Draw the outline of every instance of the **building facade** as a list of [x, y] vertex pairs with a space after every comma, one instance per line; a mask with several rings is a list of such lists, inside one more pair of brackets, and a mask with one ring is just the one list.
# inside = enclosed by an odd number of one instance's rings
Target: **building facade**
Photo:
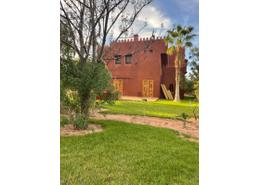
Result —
[[[138, 35], [134, 35], [133, 39], [122, 40], [115, 42], [111, 43], [109, 47], [106, 47], [104, 59], [105, 57], [106, 64], [112, 75], [113, 83], [120, 93], [124, 96], [152, 97], [164, 98], [161, 88], [160, 84], [165, 84], [167, 88], [171, 91], [174, 97], [175, 83], [175, 69], [174, 65], [175, 59], [175, 54], [169, 56], [166, 53], [167, 48], [162, 37], [152, 38], [138, 38]], [[186, 61], [184, 61], [182, 68], [182, 76], [184, 77], [186, 70]], [[181, 96], [182, 98], [184, 93], [181, 89]]]

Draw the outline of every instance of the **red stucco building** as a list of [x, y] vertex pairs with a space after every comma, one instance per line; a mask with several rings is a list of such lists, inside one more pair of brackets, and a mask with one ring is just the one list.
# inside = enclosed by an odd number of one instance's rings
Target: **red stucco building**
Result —
[[[108, 68], [112, 74], [113, 82], [116, 87], [121, 93], [121, 95], [126, 96], [153, 97], [164, 98], [160, 85], [161, 83], [165, 84], [167, 88], [171, 91], [174, 97], [175, 81], [175, 71], [174, 67], [175, 55], [170, 56], [166, 54], [166, 46], [162, 37], [152, 38], [138, 38], [138, 35], [134, 35], [133, 39], [122, 40], [115, 42], [111, 43], [109, 47], [106, 48], [105, 53], [105, 60]], [[186, 62], [183, 62], [182, 71], [184, 76], [186, 72]], [[184, 93], [181, 89], [181, 98]]]

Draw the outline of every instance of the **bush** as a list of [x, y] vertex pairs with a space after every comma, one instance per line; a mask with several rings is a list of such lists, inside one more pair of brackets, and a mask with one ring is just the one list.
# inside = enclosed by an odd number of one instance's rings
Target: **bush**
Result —
[[194, 90], [194, 82], [193, 81], [188, 79], [184, 79], [181, 83], [181, 86], [185, 93], [191, 95], [193, 94]]
[[63, 127], [65, 125], [69, 124], [69, 119], [63, 116], [61, 116], [60, 119], [60, 126]]
[[195, 120], [198, 120], [199, 118], [199, 108], [197, 107], [196, 106], [193, 110], [193, 116]]
[[197, 100], [199, 101], [199, 81], [198, 81], [194, 83], [194, 93]]
[[71, 89], [63, 89], [62, 92], [63, 93], [62, 96], [61, 104], [63, 109], [64, 109], [70, 113], [73, 112], [78, 113], [80, 110], [80, 100], [77, 92], [75, 91], [69, 90]]
[[86, 129], [88, 125], [87, 119], [84, 118], [84, 116], [79, 114], [78, 116], [77, 114], [77, 116], [73, 122], [74, 127], [77, 129]]
[[[79, 119], [78, 123], [83, 117], [87, 121], [91, 110], [95, 105], [96, 96], [100, 96], [102, 94], [106, 91], [112, 89], [111, 78], [111, 74], [106, 67], [103, 62], [91, 61], [87, 61], [81, 64], [79, 61], [67, 60], [62, 60], [61, 65], [61, 72], [60, 76], [61, 82], [61, 106], [65, 107], [66, 106], [69, 112], [77, 114], [85, 115], [81, 118], [77, 118]], [[110, 95], [104, 98], [109, 100], [113, 98]], [[79, 123], [75, 125], [87, 125]]]
[[109, 104], [112, 104], [116, 101], [114, 100], [118, 100], [119, 99], [119, 95], [120, 95], [118, 91], [109, 90], [107, 91], [101, 95], [100, 96], [100, 101], [101, 99], [102, 103], [106, 103], [105, 102]]

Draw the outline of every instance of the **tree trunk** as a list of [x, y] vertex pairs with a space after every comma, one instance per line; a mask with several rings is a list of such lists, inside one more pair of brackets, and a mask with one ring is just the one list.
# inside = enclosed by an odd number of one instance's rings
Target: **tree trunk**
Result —
[[175, 76], [175, 84], [176, 82], [175, 87], [175, 97], [174, 101], [179, 102], [180, 100], [180, 68], [178, 67], [174, 68], [176, 69], [175, 72], [176, 73]]
[[87, 121], [89, 117], [90, 101], [90, 93], [87, 93], [81, 97], [81, 113], [83, 117], [84, 115], [84, 119]]
[[181, 73], [180, 71], [181, 69], [182, 58], [181, 55], [182, 57], [181, 49], [182, 48], [178, 47], [176, 49], [177, 54], [176, 52], [175, 68], [175, 97], [174, 101], [179, 102], [180, 100], [180, 79], [181, 75], [180, 77]]

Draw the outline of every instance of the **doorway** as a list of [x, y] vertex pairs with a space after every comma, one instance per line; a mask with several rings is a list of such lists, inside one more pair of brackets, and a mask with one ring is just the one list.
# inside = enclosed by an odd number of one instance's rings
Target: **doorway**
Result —
[[123, 94], [123, 80], [121, 79], [114, 79], [113, 82], [113, 84], [117, 91], [120, 92], [121, 97]]
[[153, 80], [143, 80], [142, 83], [142, 96], [145, 97], [153, 97], [153, 90], [154, 84]]

